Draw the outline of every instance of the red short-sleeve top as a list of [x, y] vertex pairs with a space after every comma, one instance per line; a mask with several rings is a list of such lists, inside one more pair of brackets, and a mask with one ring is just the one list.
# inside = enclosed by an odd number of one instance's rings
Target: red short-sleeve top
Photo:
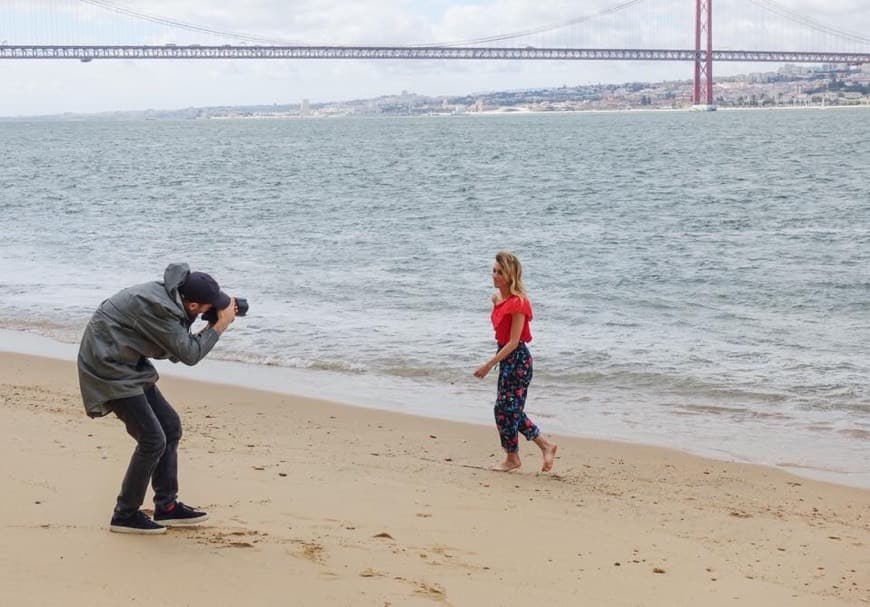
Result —
[[512, 315], [516, 313], [522, 313], [525, 317], [523, 326], [520, 337], [520, 342], [529, 342], [533, 339], [530, 330], [530, 322], [532, 319], [532, 311], [530, 303], [528, 299], [514, 295], [494, 305], [491, 315], [492, 324], [495, 330], [495, 336], [497, 344], [505, 344], [510, 341], [510, 336], [512, 321]]

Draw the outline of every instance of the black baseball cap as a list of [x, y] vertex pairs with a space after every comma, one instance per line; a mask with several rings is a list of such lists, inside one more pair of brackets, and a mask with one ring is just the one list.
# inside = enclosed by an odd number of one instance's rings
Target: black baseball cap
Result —
[[230, 297], [225, 293], [221, 291], [218, 282], [208, 274], [201, 272], [190, 272], [184, 283], [179, 286], [179, 292], [183, 297], [189, 301], [202, 304], [210, 304], [217, 309], [221, 310], [229, 306], [230, 302]]

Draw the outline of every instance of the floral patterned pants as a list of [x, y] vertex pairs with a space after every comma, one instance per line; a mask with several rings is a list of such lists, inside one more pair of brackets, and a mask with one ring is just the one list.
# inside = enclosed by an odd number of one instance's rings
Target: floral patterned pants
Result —
[[524, 410], [528, 387], [532, 379], [533, 359], [525, 343], [520, 342], [517, 348], [506, 358], [499, 363], [499, 372], [497, 398], [494, 410], [495, 419], [503, 449], [509, 453], [518, 452], [518, 434], [522, 433], [527, 440], [533, 440], [539, 436], [539, 428], [525, 415]]

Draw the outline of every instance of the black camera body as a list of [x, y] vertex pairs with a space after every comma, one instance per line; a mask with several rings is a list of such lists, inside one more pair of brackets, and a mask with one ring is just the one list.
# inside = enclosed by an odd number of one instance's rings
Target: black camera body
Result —
[[[249, 308], [249, 304], [245, 298], [237, 297], [235, 298], [236, 316], [245, 316]], [[213, 307], [201, 315], [202, 320], [211, 323], [215, 323], [217, 320], [217, 310]]]

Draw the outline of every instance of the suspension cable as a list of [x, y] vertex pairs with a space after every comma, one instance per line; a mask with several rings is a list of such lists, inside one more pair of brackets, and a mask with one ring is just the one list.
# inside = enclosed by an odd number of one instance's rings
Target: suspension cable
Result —
[[572, 19], [561, 23], [548, 25], [521, 31], [499, 34], [473, 39], [466, 40], [415, 45], [420, 47], [437, 46], [451, 47], [454, 46], [467, 46], [489, 42], [508, 40], [552, 31], [579, 24], [603, 16], [615, 13], [645, 1], [646, 0], [628, 0], [593, 14]]
[[[83, 3], [117, 13], [158, 24], [188, 31], [199, 32], [226, 38], [232, 38], [249, 42], [276, 44], [304, 45], [300, 42], [268, 38], [244, 33], [223, 31], [180, 21], [156, 15], [149, 14], [119, 6], [106, 0], [78, 0]], [[442, 47], [465, 46], [490, 42], [509, 40], [552, 31], [586, 22], [596, 18], [615, 13], [645, 1], [646, 0], [628, 0], [593, 14], [576, 18], [560, 23], [543, 26], [526, 30], [504, 33], [473, 39], [445, 42], [424, 43], [410, 46], [419, 47]]]
[[204, 33], [224, 38], [231, 38], [248, 42], [284, 45], [300, 45], [299, 41], [294, 41], [273, 39], [236, 32], [223, 31], [149, 14], [118, 6], [110, 2], [102, 0], [79, 0], [80, 2], [91, 5], [110, 11], [154, 23], [188, 31]]
[[[281, 45], [306, 45], [303, 42], [277, 39], [237, 32], [223, 31], [137, 11], [118, 6], [106, 0], [80, 0], [78, 1], [110, 11], [161, 25], [183, 30], [202, 33], [254, 43]], [[616, 13], [643, 2], [646, 0], [627, 0], [595, 13], [568, 20], [564, 22], [523, 30], [470, 39], [418, 44], [413, 47], [445, 47], [468, 46], [485, 43], [510, 40], [553, 31], [580, 24], [604, 16]], [[796, 23], [826, 34], [864, 44], [870, 44], [870, 38], [831, 27], [771, 0], [748, 0], [753, 4]]]
[[870, 44], [870, 38], [865, 37], [860, 35], [831, 27], [793, 10], [783, 6], [773, 0], [748, 0], [753, 4], [774, 13], [791, 21], [810, 28], [817, 31], [854, 42], [866, 44]]

